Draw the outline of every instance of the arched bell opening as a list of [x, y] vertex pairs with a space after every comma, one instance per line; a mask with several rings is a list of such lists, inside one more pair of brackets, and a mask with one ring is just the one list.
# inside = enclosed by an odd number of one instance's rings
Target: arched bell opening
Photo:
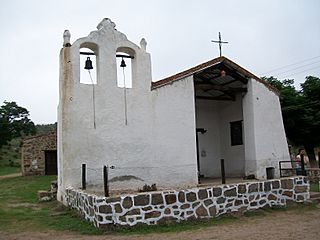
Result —
[[79, 48], [80, 64], [80, 83], [85, 84], [97, 84], [97, 67], [98, 69], [97, 60], [97, 46], [94, 44], [90, 43], [87, 44], [82, 44], [80, 50]]
[[133, 62], [135, 53], [132, 49], [125, 47], [120, 47], [119, 49], [118, 47], [116, 54], [117, 74], [117, 86], [121, 88], [132, 88], [133, 84], [132, 82], [133, 74]]

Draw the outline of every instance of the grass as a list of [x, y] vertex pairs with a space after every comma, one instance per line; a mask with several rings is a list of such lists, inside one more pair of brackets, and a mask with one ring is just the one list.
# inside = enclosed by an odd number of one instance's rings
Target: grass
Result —
[[0, 176], [6, 175], [10, 174], [17, 173], [21, 172], [21, 168], [19, 167], [4, 166], [0, 166]]
[[50, 187], [50, 182], [56, 178], [53, 176], [31, 176], [29, 177], [21, 177], [9, 178], [0, 180], [0, 231], [11, 232], [42, 231], [54, 230], [59, 231], [71, 231], [82, 234], [90, 235], [113, 234], [127, 235], [138, 234], [163, 233], [187, 231], [191, 231], [203, 228], [241, 222], [247, 218], [261, 218], [276, 211], [297, 211], [302, 214], [306, 211], [315, 209], [315, 205], [307, 205], [299, 204], [288, 208], [278, 207], [263, 209], [251, 212], [247, 212], [242, 216], [238, 214], [234, 215], [226, 215], [218, 218], [201, 221], [186, 221], [178, 223], [174, 223], [151, 226], [143, 225], [137, 225], [134, 227], [110, 227], [103, 231], [94, 227], [89, 223], [80, 218], [75, 211], [68, 209], [56, 201], [41, 203], [38, 202], [37, 195], [37, 190], [46, 190]]
[[310, 182], [310, 192], [320, 192], [319, 187], [319, 182]]
[[0, 180], [0, 231], [14, 232], [31, 231], [42, 231], [51, 230], [74, 231], [78, 233], [92, 235], [101, 233], [101, 230], [97, 229], [87, 222], [79, 218], [75, 212], [67, 209], [61, 205], [56, 201], [41, 203], [38, 202], [37, 195], [37, 190], [46, 190], [50, 187], [50, 182], [56, 178], [52, 176], [35, 176], [33, 177], [18, 177]]

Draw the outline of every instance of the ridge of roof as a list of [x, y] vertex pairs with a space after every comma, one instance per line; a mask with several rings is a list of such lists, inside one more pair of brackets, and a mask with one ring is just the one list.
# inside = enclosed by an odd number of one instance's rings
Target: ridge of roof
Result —
[[38, 134], [31, 136], [27, 136], [22, 138], [23, 142], [25, 140], [33, 139], [34, 138], [45, 137], [43, 136], [57, 135], [57, 131], [50, 131], [50, 132], [39, 134]]
[[223, 56], [221, 56], [208, 61], [178, 73], [155, 82], [152, 82], [151, 86], [151, 90], [153, 90], [169, 84], [191, 75], [205, 69], [222, 62], [226, 63], [240, 72], [245, 75], [256, 80], [257, 81], [265, 85], [269, 90], [273, 92], [277, 95], [279, 96], [280, 94], [278, 90], [274, 87], [265, 81], [250, 72], [234, 62], [227, 58]]

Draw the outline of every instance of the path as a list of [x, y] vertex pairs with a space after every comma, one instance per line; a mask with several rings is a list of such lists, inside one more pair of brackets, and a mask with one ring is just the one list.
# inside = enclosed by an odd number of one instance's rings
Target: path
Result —
[[22, 173], [13, 173], [11, 174], [0, 176], [0, 180], [4, 179], [9, 178], [15, 177], [22, 176]]
[[13, 240], [38, 240], [42, 239], [49, 240], [57, 239], [62, 240], [83, 240], [87, 239], [94, 240], [123, 240], [127, 239], [134, 240], [155, 240], [160, 239], [171, 240], [175, 239], [190, 240], [204, 240], [213, 239], [226, 240], [233, 239], [258, 240], [275, 239], [288, 240], [301, 239], [305, 240], [320, 239], [319, 227], [320, 225], [320, 207], [318, 204], [318, 208], [314, 210], [297, 210], [293, 209], [285, 211], [273, 211], [263, 216], [242, 217], [241, 220], [231, 223], [217, 226], [205, 227], [198, 230], [189, 231], [174, 233], [157, 234], [137, 235], [120, 236], [116, 235], [94, 236], [88, 236], [76, 234], [68, 232], [62, 232], [54, 231], [42, 233], [33, 232], [25, 233], [11, 234], [0, 232], [0, 239]]

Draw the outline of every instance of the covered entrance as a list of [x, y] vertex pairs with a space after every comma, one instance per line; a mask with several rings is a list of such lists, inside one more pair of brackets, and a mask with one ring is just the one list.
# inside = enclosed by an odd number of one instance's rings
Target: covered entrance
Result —
[[214, 178], [221, 177], [220, 159], [224, 159], [226, 177], [245, 177], [245, 155], [243, 125], [243, 105], [242, 100], [247, 91], [247, 87], [248, 79], [238, 68], [223, 60], [213, 63], [209, 66], [199, 71], [193, 75], [194, 79], [195, 97], [195, 105], [197, 136], [197, 148], [198, 172], [200, 177], [207, 177]]
[[45, 175], [57, 175], [57, 151], [55, 150], [51, 151], [45, 151]]

